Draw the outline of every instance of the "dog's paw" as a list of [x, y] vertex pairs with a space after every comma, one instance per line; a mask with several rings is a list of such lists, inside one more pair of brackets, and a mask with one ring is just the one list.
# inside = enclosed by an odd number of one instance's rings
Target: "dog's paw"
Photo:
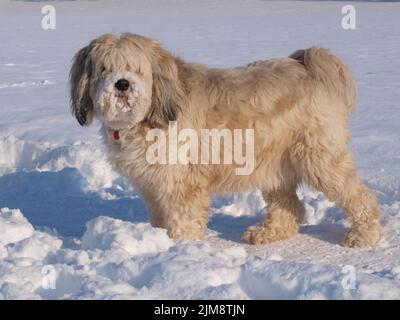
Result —
[[352, 227], [348, 233], [344, 241], [344, 245], [348, 247], [355, 248], [374, 248], [382, 237], [381, 228], [377, 223], [373, 225], [363, 225], [356, 227]]
[[198, 240], [204, 240], [205, 236], [205, 232], [204, 231], [192, 230], [185, 230], [174, 228], [172, 229], [167, 229], [167, 233], [170, 238], [174, 240], [189, 240], [193, 241]]
[[280, 227], [273, 227], [268, 224], [261, 224], [254, 226], [250, 227], [243, 235], [242, 239], [250, 244], [258, 245], [267, 244], [271, 243], [276, 241], [285, 240], [297, 233], [298, 228], [292, 228], [291, 230]]

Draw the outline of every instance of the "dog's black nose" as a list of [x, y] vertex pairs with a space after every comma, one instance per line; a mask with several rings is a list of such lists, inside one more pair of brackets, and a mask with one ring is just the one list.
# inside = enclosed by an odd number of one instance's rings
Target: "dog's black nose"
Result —
[[129, 88], [129, 84], [130, 85], [128, 80], [124, 79], [120, 79], [115, 83], [115, 87], [119, 90], [121, 91], [125, 91]]

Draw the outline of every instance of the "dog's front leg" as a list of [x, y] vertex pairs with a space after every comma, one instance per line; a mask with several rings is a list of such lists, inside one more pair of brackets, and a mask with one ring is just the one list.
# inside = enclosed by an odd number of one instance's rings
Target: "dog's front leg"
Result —
[[210, 196], [208, 190], [197, 185], [195, 186], [188, 185], [185, 183], [176, 183], [170, 191], [158, 193], [159, 197], [152, 197], [154, 202], [149, 205], [149, 209], [157, 213], [156, 220], [161, 223], [157, 227], [166, 228], [169, 236], [174, 239], [181, 240], [195, 240], [204, 239], [205, 232], [209, 215]]

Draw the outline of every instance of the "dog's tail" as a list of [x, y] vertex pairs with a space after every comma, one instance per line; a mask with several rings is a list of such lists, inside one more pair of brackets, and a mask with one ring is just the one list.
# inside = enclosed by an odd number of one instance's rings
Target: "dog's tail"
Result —
[[318, 81], [322, 82], [330, 93], [335, 94], [340, 97], [346, 106], [349, 114], [352, 110], [356, 101], [357, 91], [356, 84], [352, 77], [350, 72], [346, 65], [342, 61], [325, 49], [312, 47], [312, 48], [305, 50], [298, 50], [289, 57], [297, 60], [304, 65], [310, 76]]

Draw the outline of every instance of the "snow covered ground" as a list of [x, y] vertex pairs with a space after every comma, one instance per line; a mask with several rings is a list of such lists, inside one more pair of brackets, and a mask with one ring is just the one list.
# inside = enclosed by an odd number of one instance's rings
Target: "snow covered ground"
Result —
[[[0, 1], [0, 209], [0, 298], [7, 299], [91, 299], [138, 298], [283, 299], [341, 299], [400, 298], [400, 90], [400, 3], [382, 3], [354, 2], [357, 12], [357, 30], [347, 31], [341, 28], [343, 2], [269, 1], [160, 1], [60, 1], [54, 2]], [[375, 250], [358, 250], [343, 248], [340, 243], [346, 231], [343, 213], [318, 192], [303, 187], [298, 193], [306, 203], [307, 215], [299, 235], [290, 240], [268, 246], [248, 246], [239, 239], [245, 228], [261, 220], [264, 203], [258, 192], [215, 199], [206, 242], [178, 242], [168, 239], [165, 230], [150, 227], [143, 202], [127, 182], [110, 169], [96, 127], [83, 130], [69, 114], [67, 80], [71, 59], [74, 53], [91, 39], [103, 33], [117, 33], [128, 31], [160, 39], [168, 49], [188, 60], [221, 67], [238, 66], [255, 60], [285, 56], [297, 49], [315, 45], [328, 47], [347, 62], [358, 81], [360, 94], [358, 105], [351, 122], [352, 145], [361, 175], [380, 198], [386, 237]], [[41, 7], [46, 4], [53, 4], [57, 11], [57, 29], [48, 31], [41, 29]]]

